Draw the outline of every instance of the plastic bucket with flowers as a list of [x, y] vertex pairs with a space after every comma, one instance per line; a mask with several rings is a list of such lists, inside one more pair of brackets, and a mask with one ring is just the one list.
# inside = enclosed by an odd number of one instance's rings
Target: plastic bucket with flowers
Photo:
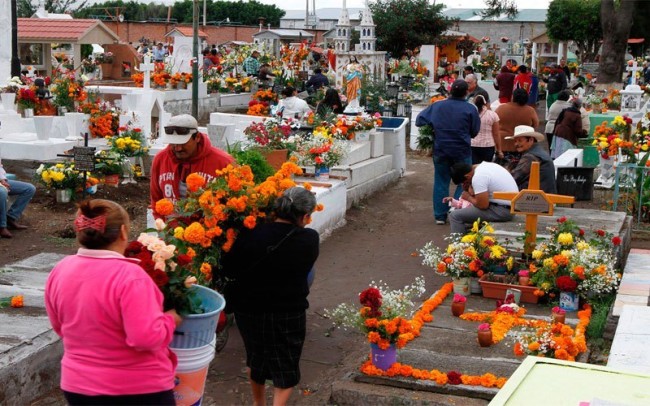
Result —
[[198, 285], [195, 285], [191, 288], [196, 291], [197, 295], [201, 302], [201, 306], [205, 312], [201, 314], [188, 314], [183, 317], [183, 322], [176, 329], [174, 333], [174, 337], [170, 345], [171, 349], [184, 349], [201, 347], [210, 344], [214, 339], [217, 324], [221, 312], [225, 306], [225, 300], [222, 295], [215, 291], [206, 287]]

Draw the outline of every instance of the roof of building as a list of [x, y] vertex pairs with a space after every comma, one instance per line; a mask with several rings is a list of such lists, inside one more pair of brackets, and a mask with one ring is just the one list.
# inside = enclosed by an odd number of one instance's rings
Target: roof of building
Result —
[[310, 38], [314, 37], [314, 35], [306, 31], [298, 29], [271, 29], [269, 30], [263, 30], [252, 35], [254, 36], [265, 35], [270, 34], [282, 38], [300, 38], [298, 37], [306, 38]]
[[494, 18], [483, 19], [480, 14], [485, 9], [477, 8], [449, 8], [442, 11], [442, 13], [449, 18], [457, 18], [461, 21], [483, 21], [518, 22], [545, 22], [546, 20], [547, 9], [519, 9], [517, 15], [511, 19], [506, 15], [502, 15], [498, 17]]
[[22, 42], [67, 42], [84, 43], [88, 44], [95, 43], [102, 44], [115, 42], [119, 40], [118, 36], [104, 24], [101, 21], [92, 19], [60, 19], [18, 18], [18, 39]]
[[[341, 8], [318, 8], [315, 13], [317, 17], [321, 20], [337, 20], [340, 16], [341, 12]], [[286, 10], [285, 14], [280, 20], [305, 20], [305, 10]], [[348, 8], [348, 13], [351, 20], [361, 20], [361, 12], [364, 8]]]
[[[173, 36], [176, 31], [186, 37], [192, 37], [193, 35], [193, 28], [191, 27], [177, 26], [169, 32], [163, 36], [167, 37], [172, 36]], [[207, 38], [208, 36], [205, 32], [199, 29], [198, 32], [198, 36], [201, 38]]]

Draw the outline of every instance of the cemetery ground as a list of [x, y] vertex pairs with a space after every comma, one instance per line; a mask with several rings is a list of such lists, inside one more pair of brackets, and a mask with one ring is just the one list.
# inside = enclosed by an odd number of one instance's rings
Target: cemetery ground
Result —
[[[451, 394], [437, 394], [424, 391], [416, 392], [387, 386], [360, 384], [345, 377], [357, 372], [369, 349], [363, 336], [355, 332], [332, 329], [331, 322], [323, 316], [325, 309], [330, 309], [343, 302], [354, 302], [359, 292], [371, 282], [383, 280], [393, 288], [399, 288], [412, 282], [416, 276], [425, 275], [428, 296], [449, 280], [434, 275], [432, 270], [421, 265], [421, 259], [413, 253], [431, 239], [442, 246], [450, 227], [435, 225], [431, 213], [431, 197], [433, 166], [430, 157], [415, 153], [409, 153], [406, 176], [393, 186], [376, 194], [347, 212], [345, 226], [335, 231], [322, 243], [315, 282], [309, 297], [310, 307], [307, 312], [308, 332], [301, 362], [302, 380], [292, 395], [290, 404], [320, 405], [329, 404], [333, 385], [339, 395], [338, 403], [357, 404], [375, 404], [397, 399], [416, 397], [431, 404], [486, 404], [487, 400], [466, 398]], [[0, 266], [44, 252], [71, 254], [76, 250], [72, 226], [75, 210], [74, 204], [56, 204], [53, 197], [40, 188], [25, 214], [24, 222], [31, 226], [29, 230], [15, 232], [15, 238], [0, 240]], [[245, 370], [245, 356], [242, 342], [236, 327], [230, 328], [230, 338], [226, 347], [212, 362], [205, 390], [205, 405], [252, 404], [252, 399]], [[115, 200], [125, 207], [133, 219], [132, 237], [145, 228], [145, 214], [148, 203], [148, 179], [140, 179], [137, 185], [121, 185], [117, 188], [101, 187], [95, 197]], [[469, 323], [464, 328], [475, 331], [473, 323], [451, 319], [447, 301], [433, 313], [436, 326], [443, 326], [435, 333], [437, 343], [449, 343], [449, 352], [459, 339], [458, 332], [447, 323]], [[444, 370], [468, 368], [487, 354], [475, 344], [467, 350], [468, 362], [461, 365], [446, 365], [437, 359], [435, 367]], [[611, 342], [603, 341], [590, 346], [589, 362], [605, 364]], [[59, 390], [44, 394], [34, 405], [65, 405]], [[35, 168], [36, 163], [3, 162], [9, 171], [20, 174]], [[494, 300], [473, 298], [472, 307], [477, 310], [488, 311], [494, 309]], [[602, 194], [596, 191], [594, 201], [576, 203], [577, 208], [599, 208], [605, 203]], [[547, 305], [528, 305], [530, 314], [545, 314], [549, 312]], [[650, 241], [635, 238], [632, 247], [650, 248]], [[511, 348], [500, 343], [494, 351], [512, 354]], [[14, 311], [29, 311], [29, 302], [26, 307]], [[515, 364], [504, 367], [514, 370]]]

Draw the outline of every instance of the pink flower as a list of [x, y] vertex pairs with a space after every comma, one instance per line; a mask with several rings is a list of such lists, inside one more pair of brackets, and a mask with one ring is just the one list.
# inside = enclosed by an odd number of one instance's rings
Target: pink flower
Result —
[[527, 270], [520, 270], [518, 273], [519, 276], [522, 277], [529, 277], [529, 271]]
[[478, 326], [478, 331], [489, 331], [490, 329], [490, 324], [488, 323], [483, 323]]
[[557, 306], [556, 306], [552, 308], [552, 313], [557, 314], [565, 314], [566, 312], [565, 310]]
[[462, 303], [466, 302], [466, 297], [460, 294], [455, 293], [453, 298], [453, 302]]

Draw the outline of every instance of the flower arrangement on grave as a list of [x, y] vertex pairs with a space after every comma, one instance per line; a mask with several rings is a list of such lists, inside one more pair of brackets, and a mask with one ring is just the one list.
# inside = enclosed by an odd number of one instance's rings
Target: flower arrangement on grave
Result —
[[[292, 162], [285, 162], [280, 170], [260, 184], [254, 184], [251, 168], [245, 165], [235, 167], [230, 164], [222, 170], [216, 171], [215, 177], [209, 181], [197, 173], [190, 174], [186, 180], [188, 191], [187, 197], [174, 202], [168, 199], [161, 199], [154, 204], [155, 213], [163, 217], [167, 225], [163, 239], [191, 257], [193, 268], [201, 271], [203, 280], [210, 281], [220, 267], [222, 254], [229, 251], [242, 229], [253, 229], [258, 222], [263, 221], [270, 215], [273, 203], [286, 189], [296, 186], [291, 176], [301, 174], [302, 170]], [[316, 210], [322, 210], [322, 205], [318, 205]]]
[[48, 189], [71, 189], [74, 191], [79, 187], [83, 185], [83, 174], [75, 169], [74, 163], [66, 161], [66, 162], [54, 164], [41, 164], [36, 171], [36, 179]]
[[620, 275], [614, 270], [614, 251], [621, 243], [620, 237], [611, 235], [603, 230], [597, 230], [592, 238], [587, 241], [585, 231], [581, 229], [572, 221], [563, 217], [558, 219], [557, 225], [551, 229], [551, 238], [545, 242], [541, 243], [532, 253], [532, 261], [529, 265], [532, 283], [539, 289], [534, 293], [538, 296], [548, 295], [552, 298], [556, 296], [557, 292], [575, 292], [582, 297], [607, 295], [615, 291], [620, 280]]
[[111, 107], [107, 104], [99, 104], [98, 109], [93, 111], [89, 120], [89, 128], [92, 138], [102, 138], [111, 137], [118, 133], [119, 126], [119, 114], [115, 108]]
[[84, 88], [85, 82], [82, 78], [76, 78], [74, 73], [58, 76], [50, 87], [50, 92], [53, 97], [52, 102], [53, 105], [60, 108], [65, 108], [69, 112], [73, 112], [77, 111], [75, 104], [83, 102], [87, 99], [87, 94]]
[[105, 53], [98, 54], [96, 57], [96, 61], [101, 64], [112, 64], [113, 62], [113, 56], [114, 56], [112, 52], [103, 52]]
[[594, 133], [594, 139], [593, 143], [602, 157], [606, 159], [620, 154], [627, 158], [628, 162], [637, 162], [636, 154], [642, 151], [647, 153], [650, 149], [650, 138], [642, 133], [635, 132], [634, 134], [630, 135], [632, 121], [630, 117], [626, 116], [617, 116], [610, 122], [604, 122], [596, 127]]
[[177, 88], [180, 82], [186, 86], [190, 83], [192, 82], [192, 73], [178, 72], [173, 74], [169, 77], [169, 81], [172, 85], [173, 87]]
[[300, 68], [302, 61], [306, 61], [309, 56], [310, 50], [303, 41], [300, 45], [284, 45], [280, 50], [280, 58], [283, 63], [290, 68]]
[[33, 87], [24, 87], [20, 88], [16, 94], [16, 104], [24, 110], [27, 109], [32, 109], [36, 108], [38, 101], [38, 97], [37, 99], [36, 93]]
[[95, 62], [87, 58], [86, 58], [82, 60], [80, 69], [83, 74], [90, 74], [95, 72], [97, 68]]
[[132, 126], [130, 123], [126, 125], [118, 128], [119, 134], [115, 136], [108, 138], [107, 141], [110, 146], [111, 151], [115, 152], [125, 157], [138, 157], [143, 156], [148, 152], [148, 148], [144, 146], [146, 144], [140, 128]]
[[477, 220], [467, 235], [453, 234], [445, 239], [451, 242], [444, 251], [439, 248], [431, 241], [418, 251], [423, 258], [422, 264], [433, 268], [437, 274], [454, 278], [481, 277], [487, 272], [492, 271], [496, 268], [500, 268], [504, 271], [511, 271], [515, 260], [507, 254], [507, 250], [493, 237], [494, 230], [488, 223]]
[[381, 114], [377, 113], [370, 115], [366, 113], [362, 113], [362, 114], [354, 117], [354, 121], [358, 123], [356, 127], [357, 130], [364, 131], [371, 130], [381, 126], [382, 122], [381, 118]]
[[[179, 251], [174, 245], [165, 243], [160, 237], [142, 232], [137, 240], [130, 242], [125, 251], [125, 257], [140, 259], [139, 264], [154, 281], [163, 294], [164, 299], [163, 306], [165, 311], [175, 309], [180, 315], [195, 314], [201, 314], [205, 312], [201, 305], [201, 300], [191, 288], [195, 284], [207, 285], [206, 276], [197, 269], [191, 266], [193, 258], [190, 253]], [[159, 218], [156, 222], [156, 228], [158, 232], [164, 232], [166, 225]]]
[[490, 37], [488, 36], [484, 36], [483, 38], [482, 36], [481, 42], [485, 43], [489, 43], [490, 41]]
[[18, 93], [20, 89], [23, 85], [23, 83], [20, 78], [21, 77], [15, 76], [7, 80], [6, 84], [1, 90], [2, 93], [14, 93], [14, 94]]
[[513, 351], [516, 356], [524, 356], [528, 355], [572, 361], [575, 361], [575, 357], [587, 349], [586, 343], [585, 332], [591, 318], [592, 309], [589, 305], [585, 305], [583, 310], [578, 311], [578, 317], [579, 321], [575, 329], [562, 323], [549, 323], [541, 321], [527, 325], [519, 331], [511, 331], [508, 335], [513, 338], [514, 344]]
[[316, 128], [310, 137], [297, 144], [297, 149], [291, 155], [297, 159], [300, 165], [314, 166], [321, 168], [330, 168], [341, 163], [348, 152], [348, 142], [334, 138], [326, 131], [317, 131]]
[[278, 99], [277, 94], [272, 92], [271, 90], [258, 90], [251, 98], [251, 100], [248, 105], [249, 107], [246, 115], [263, 116], [268, 116], [270, 112], [270, 105], [276, 103]]
[[382, 349], [386, 349], [392, 345], [401, 348], [414, 338], [412, 323], [407, 319], [413, 315], [415, 308], [413, 300], [425, 292], [425, 278], [421, 276], [416, 278], [413, 284], [406, 286], [402, 289], [390, 289], [388, 284], [371, 282], [370, 287], [362, 291], [359, 295], [360, 310], [355, 304], [343, 303], [331, 310], [325, 309], [325, 316], [330, 318], [336, 327], [344, 329], [351, 329], [359, 331], [365, 335], [368, 342], [376, 345]]
[[291, 151], [295, 151], [299, 137], [293, 135], [293, 130], [299, 127], [300, 123], [292, 118], [285, 119], [274, 117], [269, 117], [260, 122], [254, 122], [244, 129], [244, 133], [251, 145], [268, 150], [276, 150], [287, 149]]

